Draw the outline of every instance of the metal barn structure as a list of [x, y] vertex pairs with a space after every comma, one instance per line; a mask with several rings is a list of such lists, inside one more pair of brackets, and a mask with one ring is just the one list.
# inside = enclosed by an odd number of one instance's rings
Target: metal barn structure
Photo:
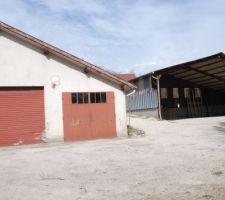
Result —
[[197, 117], [218, 116], [225, 115], [225, 53], [219, 53], [214, 55], [195, 60], [188, 62], [176, 65], [156, 71], [152, 74], [158, 78], [158, 86], [160, 90], [160, 95], [159, 110], [162, 118], [167, 119], [177, 119], [182, 118]]
[[[138, 91], [126, 98], [127, 104], [127, 111], [131, 112], [142, 111], [147, 111], [144, 113], [148, 116], [152, 109], [157, 109], [159, 118], [166, 119], [176, 119], [196, 117], [218, 116], [225, 115], [225, 53], [219, 53], [214, 55], [183, 63], [162, 69], [143, 75], [132, 80], [130, 82], [137, 85]], [[146, 84], [146, 78], [151, 79], [150, 84]], [[145, 85], [149, 85], [149, 89], [145, 89]], [[148, 95], [149, 92], [155, 95]]]

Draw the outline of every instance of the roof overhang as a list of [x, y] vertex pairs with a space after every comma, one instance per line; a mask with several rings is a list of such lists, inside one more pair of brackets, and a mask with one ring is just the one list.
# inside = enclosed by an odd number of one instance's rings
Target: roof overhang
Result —
[[181, 79], [185, 81], [188, 81], [202, 87], [204, 87], [216, 90], [225, 93], [225, 54], [221, 52], [221, 53], [195, 60], [189, 62], [183, 63], [162, 69], [158, 70], [153, 73], [156, 75], [170, 75], [177, 78]]
[[35, 46], [42, 49], [44, 54], [52, 54], [62, 59], [66, 60], [75, 64], [83, 68], [85, 74], [86, 73], [90, 73], [90, 72], [98, 75], [104, 78], [120, 85], [122, 90], [123, 90], [127, 91], [136, 89], [136, 86], [120, 78], [101, 68], [86, 61], [71, 54], [51, 45], [32, 36], [13, 27], [0, 21], [0, 30], [4, 31], [9, 34], [14, 36]]

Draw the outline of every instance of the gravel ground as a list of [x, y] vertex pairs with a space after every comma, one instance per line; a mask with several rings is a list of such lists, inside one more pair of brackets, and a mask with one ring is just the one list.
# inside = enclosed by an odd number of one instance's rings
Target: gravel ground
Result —
[[131, 124], [136, 127], [145, 130], [146, 135], [129, 138], [122, 138], [107, 140], [102, 140], [68, 143], [60, 143], [0, 148], [0, 200], [54, 200], [58, 199], [63, 200], [80, 200], [84, 199], [113, 200], [117, 199], [132, 200], [156, 200], [161, 199], [194, 200], [225, 200], [225, 117], [216, 117], [214, 118], [205, 118], [171, 121], [156, 121], [148, 119], [131, 118]]

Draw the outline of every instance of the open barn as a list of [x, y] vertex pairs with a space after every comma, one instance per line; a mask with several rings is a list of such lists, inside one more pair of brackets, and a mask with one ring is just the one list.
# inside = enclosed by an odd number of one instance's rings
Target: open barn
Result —
[[175, 119], [197, 117], [220, 116], [225, 115], [225, 53], [217, 53], [217, 54], [195, 60], [183, 63], [158, 70], [152, 74], [158, 78], [158, 85], [160, 93], [160, 109], [162, 118], [167, 119]]

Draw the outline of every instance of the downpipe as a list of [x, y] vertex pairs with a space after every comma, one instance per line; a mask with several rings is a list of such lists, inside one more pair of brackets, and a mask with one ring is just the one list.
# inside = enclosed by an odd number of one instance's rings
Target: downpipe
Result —
[[[130, 122], [131, 112], [129, 108], [128, 114], [129, 112], [128, 117], [129, 121], [128, 123], [130, 126]], [[136, 89], [134, 89], [134, 90], [126, 95], [127, 96], [129, 96], [135, 93], [136, 91]]]

